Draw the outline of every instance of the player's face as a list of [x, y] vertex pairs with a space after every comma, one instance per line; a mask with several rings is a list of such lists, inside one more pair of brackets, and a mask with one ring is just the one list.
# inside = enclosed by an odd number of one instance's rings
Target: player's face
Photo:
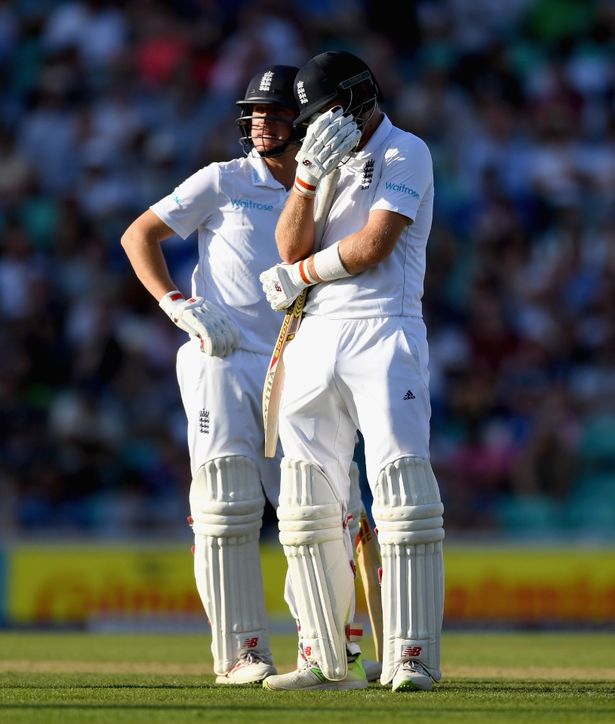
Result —
[[263, 104], [254, 106], [252, 110], [252, 118], [251, 135], [254, 146], [258, 152], [271, 151], [283, 144], [291, 136], [293, 120], [296, 116], [295, 112], [291, 109], [280, 106]]

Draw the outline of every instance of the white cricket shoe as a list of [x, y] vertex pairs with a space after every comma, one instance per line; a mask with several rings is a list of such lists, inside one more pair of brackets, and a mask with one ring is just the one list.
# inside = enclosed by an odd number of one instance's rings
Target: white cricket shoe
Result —
[[368, 682], [375, 682], [379, 680], [381, 675], [382, 670], [382, 666], [381, 662], [367, 659], [363, 659], [362, 662], [363, 666], [366, 676]]
[[419, 690], [426, 691], [432, 690], [433, 684], [433, 679], [430, 675], [425, 667], [417, 660], [409, 660], [400, 663], [394, 675], [392, 683], [392, 690], [402, 692]]
[[242, 655], [230, 670], [225, 674], [216, 676], [215, 684], [230, 685], [260, 684], [265, 678], [277, 673], [276, 669], [270, 661], [255, 652], [249, 652]]
[[368, 682], [359, 655], [354, 661], [348, 663], [348, 672], [345, 679], [338, 681], [327, 680], [316, 662], [306, 662], [302, 668], [290, 673], [266, 677], [263, 683], [263, 688], [270, 690], [340, 690], [363, 689], [368, 688]]

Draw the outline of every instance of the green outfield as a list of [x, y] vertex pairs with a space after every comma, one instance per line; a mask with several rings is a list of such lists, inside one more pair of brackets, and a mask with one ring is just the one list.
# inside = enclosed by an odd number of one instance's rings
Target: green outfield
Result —
[[[273, 693], [254, 687], [231, 690], [213, 686], [208, 637], [201, 635], [132, 635], [16, 633], [0, 633], [0, 722], [22, 723], [175, 722], [378, 722], [551, 722], [615, 722], [615, 633], [445, 633], [443, 641], [443, 682], [431, 693], [396, 694], [375, 684], [365, 691]], [[272, 642], [279, 670], [292, 669], [296, 644], [293, 636], [274, 636]]]

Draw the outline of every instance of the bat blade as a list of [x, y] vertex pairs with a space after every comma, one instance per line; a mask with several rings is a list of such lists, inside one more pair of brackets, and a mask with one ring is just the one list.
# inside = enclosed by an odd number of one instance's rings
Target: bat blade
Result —
[[383, 621], [380, 578], [381, 574], [381, 562], [380, 549], [375, 533], [370, 524], [366, 512], [362, 509], [359, 525], [359, 533], [355, 544], [357, 564], [363, 587], [371, 626], [377, 660], [382, 662], [383, 644]]
[[[265, 457], [273, 458], [276, 453], [278, 434], [279, 406], [284, 379], [283, 354], [286, 344], [293, 339], [300, 326], [309, 286], [297, 298], [294, 303], [286, 313], [271, 357], [263, 388], [262, 401], [262, 406], [265, 441]], [[321, 190], [317, 199], [314, 219], [315, 227], [315, 248], [319, 248], [325, 224], [334, 199], [335, 191], [340, 175], [340, 170], [336, 169], [321, 182]]]
[[264, 429], [265, 445], [264, 455], [268, 458], [275, 457], [278, 435], [279, 406], [282, 391], [284, 374], [283, 353], [286, 346], [294, 337], [299, 327], [302, 318], [304, 305], [307, 295], [307, 289], [305, 289], [285, 314], [271, 358], [264, 382], [262, 400], [262, 409]]

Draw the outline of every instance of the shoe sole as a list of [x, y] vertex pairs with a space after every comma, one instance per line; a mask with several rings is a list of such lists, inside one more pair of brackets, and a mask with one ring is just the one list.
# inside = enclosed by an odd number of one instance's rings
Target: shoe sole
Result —
[[431, 681], [426, 681], [424, 686], [420, 686], [411, 681], [412, 680], [407, 680], [402, 682], [396, 687], [391, 690], [398, 692], [423, 691], [432, 691], [433, 686]]
[[251, 679], [243, 681], [239, 680], [234, 680], [224, 675], [218, 676], [215, 681], [215, 684], [225, 686], [238, 686], [261, 685], [264, 680], [268, 677], [277, 674], [274, 668], [272, 671], [264, 674], [258, 678]]
[[262, 683], [263, 688], [272, 691], [300, 691], [323, 690], [330, 690], [334, 691], [345, 690], [356, 690], [368, 688], [368, 682], [339, 682], [321, 683], [306, 687], [280, 688], [270, 685], [266, 679]]

